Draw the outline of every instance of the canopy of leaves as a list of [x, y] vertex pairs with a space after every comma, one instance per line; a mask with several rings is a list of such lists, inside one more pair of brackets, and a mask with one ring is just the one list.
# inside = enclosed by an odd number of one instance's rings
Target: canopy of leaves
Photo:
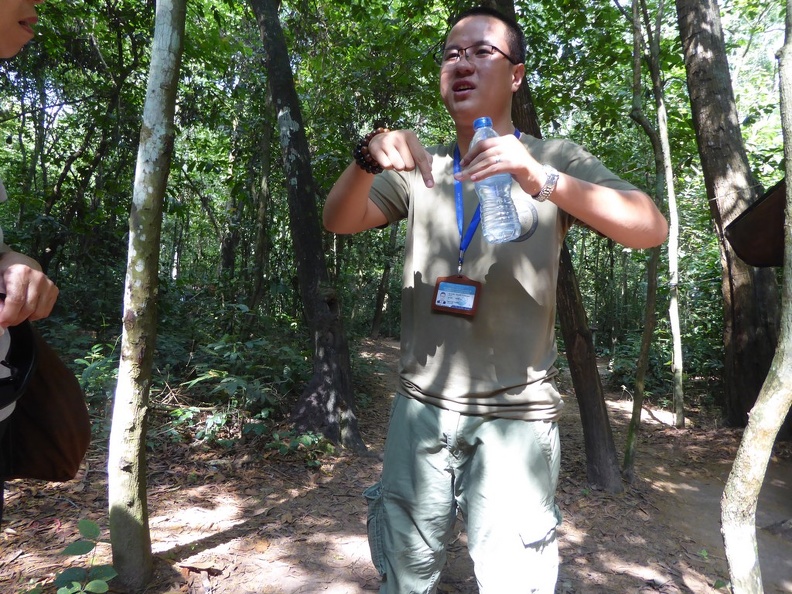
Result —
[[[177, 138], [163, 227], [157, 388], [164, 394], [187, 381], [196, 400], [256, 403], [256, 410], [285, 408], [308, 372], [302, 310], [295, 275], [280, 154], [257, 27], [247, 5], [234, 1], [195, 0], [188, 4], [187, 34], [177, 112]], [[118, 336], [127, 244], [127, 225], [154, 16], [154, 2], [137, 0], [59, 1], [43, 3], [37, 38], [17, 58], [0, 64], [0, 172], [11, 199], [0, 211], [7, 242], [37, 257], [63, 290], [54, 321], [67, 350], [91, 369], [98, 399], [106, 398], [106, 368], [96, 363], [111, 357]], [[314, 2], [284, 1], [280, 13], [311, 149], [313, 174], [323, 195], [346, 165], [358, 137], [377, 125], [415, 129], [426, 144], [451, 141], [452, 125], [437, 95], [438, 73], [431, 54], [443, 42], [449, 15], [465, 3], [363, 0]], [[619, 4], [517, 0], [514, 7], [527, 37], [527, 79], [545, 136], [564, 136], [584, 145], [616, 172], [649, 192], [654, 188], [654, 162], [648, 142], [627, 116], [631, 106], [631, 28]], [[718, 254], [709, 219], [693, 133], [675, 17], [667, 2], [659, 21], [663, 80], [682, 223], [680, 289], [686, 359], [691, 375], [714, 378], [722, 357]], [[736, 95], [752, 166], [766, 186], [780, 179], [781, 146], [775, 53], [780, 44], [783, 6], [754, 0], [729, 0], [722, 8]], [[642, 322], [646, 254], [623, 251], [589, 232], [576, 229], [570, 238], [589, 317], [599, 331], [598, 347], [631, 359]], [[369, 332], [385, 264], [396, 266], [388, 281], [381, 332], [398, 335], [401, 238], [391, 247], [388, 232], [376, 231], [351, 238], [326, 237], [327, 252], [353, 337]], [[654, 390], [665, 391], [669, 351], [663, 288], [657, 307], [661, 324], [654, 346]], [[651, 115], [654, 103], [647, 79], [644, 109]]]

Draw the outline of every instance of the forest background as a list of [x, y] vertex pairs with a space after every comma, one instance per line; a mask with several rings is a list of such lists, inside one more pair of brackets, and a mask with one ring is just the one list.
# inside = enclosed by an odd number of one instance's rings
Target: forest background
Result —
[[[147, 440], [200, 439], [225, 447], [250, 435], [269, 435], [271, 444], [284, 445], [283, 423], [311, 376], [314, 341], [305, 322], [305, 301], [299, 290], [277, 116], [269, 94], [265, 53], [251, 12], [239, 2], [190, 1], [176, 114], [176, 138], [165, 206], [159, 262], [158, 326], [150, 400], [156, 415]], [[0, 65], [0, 174], [11, 196], [0, 212], [8, 244], [37, 258], [63, 291], [54, 315], [40, 326], [80, 375], [94, 416], [97, 443], [106, 442], [118, 368], [131, 201], [149, 62], [155, 3], [121, 0], [90, 3], [62, 0], [43, 4], [37, 38], [18, 58]], [[426, 144], [451, 141], [453, 130], [437, 94], [437, 72], [432, 56], [444, 37], [446, 18], [460, 8], [451, 2], [284, 2], [280, 14], [310, 150], [319, 203], [345, 165], [358, 138], [377, 125], [415, 129]], [[649, 140], [629, 116], [633, 101], [631, 24], [617, 4], [515, 2], [528, 42], [527, 79], [544, 137], [567, 137], [585, 146], [619, 174], [653, 195], [656, 162]], [[718, 239], [712, 225], [693, 126], [681, 46], [673, 6], [659, 5], [662, 26], [658, 35], [680, 226], [678, 290], [686, 404], [725, 419], [721, 374], [724, 364], [722, 284]], [[731, 74], [749, 164], [758, 182], [768, 188], [782, 178], [782, 146], [776, 57], [783, 35], [783, 4], [738, 0], [720, 6]], [[577, 227], [567, 240], [598, 353], [609, 361], [612, 380], [631, 392], [646, 311], [648, 253], [625, 249]], [[348, 238], [323, 235], [323, 247], [354, 356], [356, 339], [371, 335], [398, 336], [402, 226]], [[673, 389], [668, 267], [665, 251], [659, 267], [656, 331], [653, 336], [645, 389], [655, 405], [671, 404]], [[366, 394], [357, 394], [358, 415], [366, 415]], [[309, 434], [301, 442], [321, 449], [321, 438]], [[655, 111], [648, 81], [644, 109]]]

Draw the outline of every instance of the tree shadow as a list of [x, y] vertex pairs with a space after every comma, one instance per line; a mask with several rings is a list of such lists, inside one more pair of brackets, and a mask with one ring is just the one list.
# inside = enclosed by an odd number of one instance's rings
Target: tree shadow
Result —
[[[298, 458], [282, 459], [256, 444], [241, 444], [233, 450], [208, 450], [181, 444], [150, 452], [149, 507], [157, 576], [147, 594], [206, 589], [237, 594], [361, 593], [378, 591], [379, 577], [371, 564], [366, 535], [366, 503], [361, 493], [378, 479], [394, 381], [379, 369], [379, 387], [370, 391], [370, 403], [360, 410], [361, 430], [372, 456], [353, 456], [342, 453], [327, 458], [321, 470], [311, 470]], [[587, 487], [582, 432], [574, 398], [569, 396], [560, 423], [562, 438], [562, 468], [557, 500], [565, 518], [559, 532], [561, 560], [557, 594], [636, 592], [712, 593], [717, 579], [726, 579], [725, 562], [716, 546], [718, 497], [702, 487], [706, 478], [715, 487], [739, 438], [731, 431], [681, 432], [654, 423], [640, 432], [636, 485], [617, 497]], [[4, 538], [0, 545], [0, 592], [20, 592], [30, 578], [41, 579], [71, 563], [59, 555], [64, 545], [75, 540], [77, 520], [88, 516], [106, 528], [107, 501], [103, 454], [96, 445], [88, 458], [89, 471], [71, 483], [57, 485], [15, 481], [10, 488]], [[466, 594], [478, 592], [462, 523], [458, 520], [439, 591]], [[617, 443], [622, 443], [628, 411], [609, 407]], [[789, 475], [774, 478], [789, 507]], [[691, 523], [690, 513], [715, 521], [715, 530]], [[777, 569], [792, 576], [792, 551]], [[702, 498], [683, 508], [680, 496], [700, 493]], [[398, 350], [388, 343], [392, 372]], [[109, 545], [100, 552], [109, 558]]]

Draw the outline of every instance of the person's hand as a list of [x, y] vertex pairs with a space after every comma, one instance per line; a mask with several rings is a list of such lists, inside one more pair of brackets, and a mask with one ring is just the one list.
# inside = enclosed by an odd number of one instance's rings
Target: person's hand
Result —
[[410, 130], [395, 130], [375, 135], [370, 141], [368, 147], [369, 153], [383, 169], [399, 171], [411, 171], [417, 168], [421, 175], [427, 188], [435, 186], [431, 168], [432, 164], [432, 157], [421, 143], [415, 133]]
[[486, 139], [474, 145], [460, 162], [461, 172], [455, 175], [455, 179], [462, 181], [470, 180], [475, 182], [493, 175], [507, 173], [513, 176], [525, 192], [531, 195], [537, 194], [541, 189], [545, 176], [542, 165], [536, 161], [523, 144], [514, 135], [510, 134], [495, 138]]
[[5, 298], [0, 301], [0, 328], [5, 328], [17, 325], [26, 320], [34, 321], [49, 316], [58, 297], [59, 289], [41, 270], [37, 262], [25, 255], [15, 252], [5, 252], [0, 257], [0, 293], [5, 293]]

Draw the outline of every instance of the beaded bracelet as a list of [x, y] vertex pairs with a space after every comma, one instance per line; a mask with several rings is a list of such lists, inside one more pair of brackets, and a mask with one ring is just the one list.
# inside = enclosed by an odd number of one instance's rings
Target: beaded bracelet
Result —
[[389, 132], [389, 128], [379, 127], [362, 138], [356, 147], [353, 152], [353, 156], [358, 166], [370, 174], [378, 174], [384, 170], [373, 158], [369, 152], [368, 146], [371, 139], [380, 134]]

